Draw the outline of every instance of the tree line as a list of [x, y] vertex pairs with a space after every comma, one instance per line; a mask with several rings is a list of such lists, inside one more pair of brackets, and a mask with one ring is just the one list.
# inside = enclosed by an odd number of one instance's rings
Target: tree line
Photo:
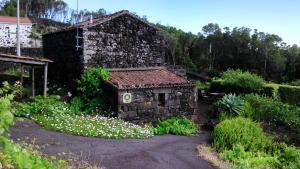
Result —
[[236, 27], [232, 29], [228, 27], [221, 29], [218, 24], [210, 23], [203, 27], [201, 32], [196, 35], [191, 33], [188, 33], [176, 28], [168, 26], [158, 25], [169, 33], [166, 37], [168, 46], [167, 59], [170, 63], [178, 65], [184, 65], [191, 71], [213, 75], [226, 70], [229, 68], [246, 70], [257, 73], [270, 80], [278, 82], [288, 82], [300, 78], [300, 48], [296, 45], [291, 46], [285, 43], [278, 35], [260, 32], [256, 29], [253, 30], [245, 27]]
[[[263, 76], [267, 79], [279, 82], [284, 82], [291, 81], [295, 79], [300, 79], [300, 48], [296, 45], [287, 45], [278, 35], [261, 32], [244, 27], [236, 27], [232, 29], [226, 27], [222, 29], [218, 24], [210, 23], [202, 28], [201, 32], [197, 34], [193, 34], [189, 32], [185, 32], [177, 28], [158, 24], [157, 25], [166, 31], [167, 51], [167, 60], [170, 64], [183, 65], [191, 71], [213, 75], [223, 71], [229, 68], [247, 70], [257, 73]], [[26, 16], [36, 18], [45, 18], [66, 23], [74, 24], [74, 23], [88, 20], [92, 14], [95, 17], [106, 15], [107, 13], [103, 8], [95, 11], [83, 10], [78, 11], [70, 8], [63, 0], [21, 0], [20, 3], [21, 16]], [[16, 0], [2, 0], [0, 3], [0, 15], [16, 16]], [[147, 17], [143, 16], [144, 20]]]
[[[69, 8], [67, 3], [62, 0], [20, 0], [20, 16], [26, 17], [39, 18], [44, 18], [53, 20], [61, 22], [73, 24], [77, 22], [80, 22], [85, 21], [89, 19], [92, 14], [93, 17], [97, 17], [102, 16], [106, 14], [106, 12], [104, 9], [100, 9], [95, 11], [91, 11], [87, 10], [86, 9], [77, 11], [77, 10]], [[0, 15], [5, 16], [16, 16], [17, 2], [17, 0], [2, 0], [0, 3]]]

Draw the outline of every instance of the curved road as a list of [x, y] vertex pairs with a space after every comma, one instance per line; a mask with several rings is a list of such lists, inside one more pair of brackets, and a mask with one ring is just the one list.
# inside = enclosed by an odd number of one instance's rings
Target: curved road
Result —
[[49, 131], [44, 129], [32, 122], [27, 121], [25, 122], [17, 122], [10, 130], [12, 139], [17, 140], [27, 140], [29, 141], [36, 137], [36, 144], [41, 146], [41, 152], [48, 155], [56, 156], [59, 154], [69, 153], [76, 154], [81, 160], [88, 161], [90, 164], [100, 166], [107, 169], [216, 169], [208, 163], [197, 156], [196, 145], [207, 142], [210, 137], [209, 133], [203, 133], [198, 136], [193, 137], [173, 136], [174, 135], [157, 136], [147, 140], [137, 140], [133, 139], [119, 140], [92, 138], [68, 135], [56, 132]]

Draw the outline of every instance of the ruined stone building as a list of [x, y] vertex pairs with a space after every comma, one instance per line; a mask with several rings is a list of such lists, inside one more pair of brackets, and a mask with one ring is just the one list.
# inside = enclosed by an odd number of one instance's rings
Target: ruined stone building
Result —
[[[0, 47], [15, 47], [16, 45], [17, 38], [16, 37], [17, 23], [17, 19], [16, 17], [4, 16], [0, 16]], [[32, 39], [29, 37], [31, 32], [32, 27], [32, 23], [29, 18], [21, 17], [20, 20], [20, 37], [21, 47], [32, 47], [33, 43], [32, 44]]]
[[55, 62], [49, 65], [49, 73], [50, 79], [69, 84], [73, 84], [86, 69], [93, 67], [102, 67], [106, 68], [111, 72], [112, 76], [110, 80], [105, 86], [105, 91], [107, 102], [109, 102], [113, 111], [117, 113], [119, 117], [127, 120], [150, 121], [154, 119], [162, 118], [175, 115], [186, 115], [193, 112], [193, 104], [195, 101], [195, 86], [183, 76], [177, 74], [166, 67], [165, 56], [165, 48], [164, 31], [158, 28], [154, 25], [127, 11], [123, 11], [91, 20], [57, 32], [47, 34], [43, 36], [44, 55]]

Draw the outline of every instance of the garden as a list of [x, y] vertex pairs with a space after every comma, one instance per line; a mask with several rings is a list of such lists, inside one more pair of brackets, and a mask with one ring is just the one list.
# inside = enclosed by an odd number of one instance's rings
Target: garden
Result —
[[[204, 93], [211, 93], [215, 92], [220, 94], [219, 97], [215, 97], [208, 100], [205, 98], [212, 106], [210, 117], [218, 122], [209, 125], [213, 125], [213, 142], [209, 145], [201, 145], [198, 147], [200, 156], [207, 159], [220, 168], [239, 168], [243, 169], [270, 168], [282, 168], [295, 169], [300, 168], [300, 152], [298, 148], [300, 139], [300, 87], [286, 84], [277, 84], [265, 81], [262, 77], [246, 71], [236, 70], [227, 70], [221, 76], [213, 78], [209, 83], [198, 82], [196, 87]], [[217, 156], [213, 158], [208, 156]]]
[[22, 169], [29, 168], [60, 168], [68, 166], [68, 161], [54, 159], [42, 154], [28, 146], [24, 146], [11, 140], [7, 131], [16, 119], [20, 119], [25, 118], [33, 121], [46, 129], [73, 135], [88, 137], [119, 139], [147, 139], [157, 135], [171, 134], [178, 135], [193, 135], [197, 133], [199, 127], [194, 122], [184, 117], [173, 117], [169, 119], [160, 120], [155, 124], [147, 124], [139, 125], [124, 121], [114, 116], [107, 107], [103, 101], [101, 85], [109, 78], [110, 74], [105, 69], [97, 68], [87, 70], [77, 82], [78, 86], [78, 90], [76, 94], [72, 94], [67, 88], [56, 86], [52, 86], [49, 96], [45, 98], [40, 96], [28, 99], [21, 99], [23, 89], [19, 83], [11, 84], [4, 82], [2, 88], [0, 88], [0, 142], [0, 162], [4, 168], [18, 168]]

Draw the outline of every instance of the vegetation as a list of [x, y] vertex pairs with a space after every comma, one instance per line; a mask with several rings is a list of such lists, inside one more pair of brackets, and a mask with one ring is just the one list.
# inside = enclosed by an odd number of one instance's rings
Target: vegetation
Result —
[[263, 131], [257, 123], [253, 122], [249, 119], [244, 118], [240, 117], [236, 117], [238, 118], [224, 120], [220, 124], [215, 127], [214, 132], [214, 140], [213, 145], [220, 151], [228, 150], [233, 149], [234, 146], [238, 144], [242, 146], [248, 151], [258, 151], [266, 149], [270, 147], [271, 141], [269, 137], [265, 135]]
[[76, 135], [105, 138], [123, 139], [124, 138], [149, 138], [153, 136], [152, 128], [147, 126], [143, 127], [126, 122], [116, 118], [109, 118], [96, 115], [97, 116], [88, 116], [84, 115], [80, 112], [73, 112], [69, 104], [62, 102], [55, 96], [51, 96], [46, 98], [40, 97], [36, 97], [33, 102], [18, 105], [18, 110], [15, 112], [17, 116], [29, 117], [36, 121], [37, 123], [46, 128], [58, 131], [75, 135]]
[[250, 104], [253, 109], [254, 113], [252, 118], [256, 120], [268, 122], [274, 125], [287, 127], [295, 130], [299, 129], [300, 125], [300, 109], [299, 107], [286, 104], [274, 99], [263, 96], [253, 94], [249, 94], [249, 95], [244, 96], [245, 101], [246, 101]]
[[172, 117], [166, 120], [160, 121], [159, 121], [154, 129], [154, 133], [157, 135], [169, 134], [182, 135], [191, 135], [196, 133], [198, 128], [198, 126], [192, 121], [186, 118]]
[[217, 107], [219, 108], [221, 112], [225, 112], [235, 116], [240, 115], [242, 113], [244, 104], [245, 104], [244, 99], [243, 101], [241, 97], [234, 94], [229, 94], [227, 95], [226, 95], [216, 103]]
[[143, 127], [126, 122], [116, 118], [110, 118], [99, 116], [92, 116], [74, 115], [64, 114], [42, 115], [35, 115], [33, 118], [37, 123], [46, 128], [70, 134], [91, 137], [107, 138], [118, 139], [125, 139], [132, 138], [136, 139], [149, 138], [153, 136], [152, 128], [147, 126]]
[[19, 83], [11, 85], [5, 82], [0, 90], [0, 164], [5, 168], [16, 168], [23, 169], [32, 168], [51, 169], [58, 168], [62, 167], [60, 163], [53, 162], [48, 159], [41, 156], [25, 149], [16, 144], [15, 144], [5, 137], [6, 133], [5, 132], [10, 126], [13, 122], [13, 115], [11, 111], [12, 107], [11, 106], [11, 102], [15, 95], [20, 93], [20, 87]]
[[280, 85], [278, 89], [278, 93], [282, 102], [288, 103], [292, 105], [300, 105], [300, 86], [281, 85]]
[[263, 132], [262, 128], [256, 123], [248, 119], [240, 117], [236, 117], [238, 118], [224, 120], [219, 124], [216, 127], [214, 131], [214, 139], [213, 146], [218, 149], [222, 158], [231, 162], [238, 168], [247, 168], [251, 169], [262, 168], [288, 168], [295, 169], [300, 167], [300, 154], [299, 150], [295, 149], [294, 147], [290, 147], [284, 144], [280, 144], [273, 142], [273, 140]]
[[220, 28], [218, 24], [210, 23], [202, 27], [202, 31], [197, 34], [188, 33], [174, 27], [158, 25], [169, 33], [167, 39], [168, 45], [168, 49], [167, 53], [168, 59], [171, 64], [184, 65], [192, 71], [195, 66], [197, 71], [214, 78], [220, 72], [226, 71], [228, 68], [246, 70], [250, 70], [259, 74], [270, 80], [282, 82], [286, 82], [299, 79], [300, 71], [299, 67], [300, 59], [300, 48], [296, 45], [290, 46], [284, 43], [278, 35], [261, 32], [256, 29], [252, 29], [245, 27], [235, 27], [231, 29], [228, 27]]
[[72, 108], [78, 109], [90, 114], [91, 113], [100, 113], [104, 115], [109, 115], [104, 111], [106, 108], [102, 94], [102, 91], [103, 83], [109, 79], [110, 75], [110, 74], [106, 69], [100, 68], [91, 68], [81, 75], [80, 79], [77, 81], [78, 85], [78, 89], [80, 93], [80, 97], [75, 97], [71, 102]]
[[8, 168], [29, 169], [55, 169], [64, 167], [67, 163], [64, 161], [51, 161], [47, 158], [42, 157], [41, 155], [36, 152], [31, 151], [23, 148], [19, 145], [14, 143], [8, 139], [4, 137], [0, 137], [0, 143], [2, 146], [2, 152], [0, 152], [0, 161], [2, 164], [4, 168]]

